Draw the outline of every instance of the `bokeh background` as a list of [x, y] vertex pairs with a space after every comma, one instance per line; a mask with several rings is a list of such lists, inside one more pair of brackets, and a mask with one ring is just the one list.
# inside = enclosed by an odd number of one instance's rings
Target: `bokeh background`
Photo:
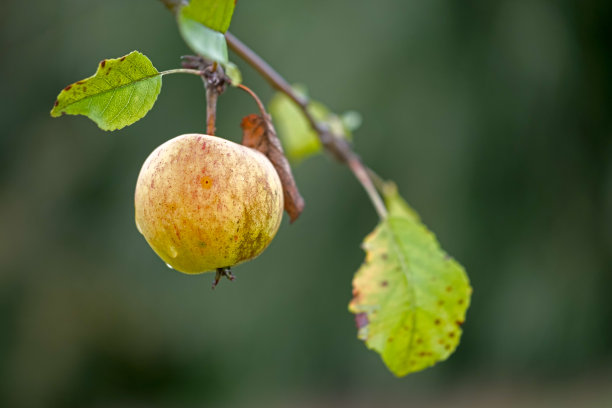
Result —
[[[170, 270], [154, 255], [133, 224], [133, 190], [141, 163], [156, 146], [178, 134], [204, 130], [205, 100], [200, 80], [190, 76], [166, 76], [158, 103], [145, 119], [120, 131], [108, 134], [83, 117], [50, 118], [49, 111], [57, 94], [65, 85], [92, 74], [99, 60], [141, 50], [160, 70], [179, 67], [179, 56], [188, 53], [166, 8], [153, 0], [3, 2], [0, 19], [0, 407], [509, 407], [513, 406], [612, 407], [612, 5], [611, 1], [519, 0], [381, 0], [239, 1], [231, 29], [291, 81], [307, 84], [311, 95], [337, 111], [357, 109], [365, 119], [354, 143], [366, 163], [396, 183], [448, 251], [466, 267], [475, 290], [460, 348], [447, 362], [399, 380], [388, 372], [378, 357], [357, 340], [353, 319], [347, 310], [352, 276], [364, 257], [359, 243], [378, 221], [372, 206], [348, 170], [325, 156], [314, 157], [295, 167], [295, 176], [308, 205], [301, 219], [290, 227], [285, 220], [273, 244], [259, 259], [236, 268], [237, 280], [210, 291], [212, 275], [186, 276]], [[239, 120], [256, 109], [249, 97], [231, 89], [220, 100], [218, 134], [240, 140]], [[267, 101], [273, 93], [257, 74], [234, 56], [250, 86]]]

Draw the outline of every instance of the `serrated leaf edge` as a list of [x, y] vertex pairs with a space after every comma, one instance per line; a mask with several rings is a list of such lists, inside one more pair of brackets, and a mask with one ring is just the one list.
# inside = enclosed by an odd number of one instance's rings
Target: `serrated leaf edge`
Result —
[[[79, 99], [76, 99], [65, 105], [59, 106], [59, 100], [62, 94], [68, 91], [73, 86], [94, 78], [97, 76], [103, 66], [103, 62], [115, 61], [119, 61], [123, 58], [126, 58], [130, 55], [136, 53], [148, 59], [145, 55], [137, 51], [134, 51], [122, 57], [111, 59], [106, 59], [99, 63], [96, 71], [93, 75], [73, 83], [64, 88], [56, 98], [56, 102], [50, 113], [54, 117], [62, 116], [63, 112], [62, 112], [65, 108], [89, 98], [100, 96], [111, 92], [115, 92], [120, 89], [131, 86], [140, 82], [149, 80], [158, 76], [162, 76], [162, 73], [158, 72], [155, 74], [143, 77], [126, 84], [120, 85], [104, 91], [92, 94], [89, 94]], [[55, 111], [57, 110], [61, 111], [58, 113]], [[110, 99], [108, 105], [110, 104]]]

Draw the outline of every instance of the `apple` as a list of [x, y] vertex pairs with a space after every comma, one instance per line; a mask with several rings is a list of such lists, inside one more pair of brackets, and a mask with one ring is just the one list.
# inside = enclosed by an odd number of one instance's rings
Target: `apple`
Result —
[[200, 134], [185, 134], [172, 139], [157, 147], [144, 162], [137, 181], [135, 193], [135, 220], [138, 229], [155, 252], [171, 267], [183, 273], [194, 274], [210, 271], [225, 271], [230, 267], [257, 257], [271, 242], [281, 223], [283, 208], [283, 189], [277, 172], [266, 156], [255, 150], [218, 137]]

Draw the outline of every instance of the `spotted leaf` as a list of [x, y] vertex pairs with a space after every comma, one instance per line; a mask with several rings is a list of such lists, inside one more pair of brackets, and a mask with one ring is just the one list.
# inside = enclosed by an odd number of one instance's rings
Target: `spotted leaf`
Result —
[[102, 130], [116, 130], [132, 124], [145, 116], [153, 106], [161, 90], [162, 81], [161, 75], [146, 56], [135, 51], [118, 59], [108, 59], [101, 61], [95, 74], [90, 77], [69, 85], [62, 90], [58, 96], [51, 113], [54, 118], [64, 114], [77, 115], [85, 115], [98, 124]]
[[367, 347], [378, 352], [389, 369], [398, 377], [424, 369], [448, 358], [458, 346], [472, 290], [463, 267], [441, 249], [434, 235], [420, 222], [418, 216], [390, 186], [383, 190], [390, 213], [363, 242], [367, 257], [353, 279], [353, 297], [348, 309], [355, 314], [359, 338], [366, 342]]

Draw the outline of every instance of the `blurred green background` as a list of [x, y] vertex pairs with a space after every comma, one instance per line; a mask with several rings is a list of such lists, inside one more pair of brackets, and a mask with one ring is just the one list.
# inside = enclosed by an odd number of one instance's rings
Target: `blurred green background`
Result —
[[[381, 0], [239, 1], [230, 29], [293, 82], [306, 83], [312, 96], [339, 112], [353, 108], [363, 114], [364, 124], [355, 135], [355, 145], [366, 163], [396, 183], [448, 251], [466, 267], [475, 290], [460, 348], [448, 361], [400, 380], [390, 375], [378, 357], [357, 340], [352, 316], [347, 312], [352, 276], [364, 258], [359, 243], [378, 221], [372, 206], [348, 170], [325, 156], [313, 157], [295, 168], [295, 176], [308, 205], [301, 219], [290, 227], [285, 220], [274, 242], [259, 259], [236, 268], [237, 280], [210, 291], [212, 275], [188, 276], [168, 270], [134, 228], [133, 190], [141, 163], [158, 144], [179, 134], [204, 130], [205, 101], [201, 81], [191, 76], [167, 76], [156, 106], [142, 121], [115, 133], [105, 133], [84, 117], [49, 118], [55, 96], [65, 85], [92, 74], [101, 59], [140, 50], [161, 70], [179, 67], [179, 56], [189, 53], [165, 7], [155, 0], [57, 1], [3, 2], [0, 15], [1, 136], [0, 141], [0, 407], [502, 407], [517, 406], [612, 407], [612, 5], [611, 1], [479, 0]], [[231, 89], [220, 99], [218, 134], [239, 141], [239, 120], [257, 108], [246, 95]], [[273, 93], [254, 71], [231, 55], [242, 69], [246, 83], [268, 101]]]

